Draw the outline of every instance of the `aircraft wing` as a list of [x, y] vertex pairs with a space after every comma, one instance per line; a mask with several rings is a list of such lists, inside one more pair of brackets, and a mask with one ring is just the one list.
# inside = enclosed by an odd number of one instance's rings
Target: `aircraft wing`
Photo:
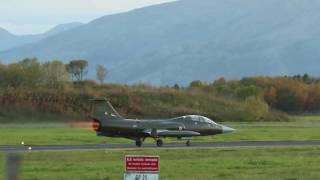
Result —
[[176, 130], [157, 130], [156, 134], [153, 134], [156, 132], [148, 131], [145, 132], [151, 135], [151, 136], [166, 137], [185, 137], [200, 136], [200, 133], [193, 131], [186, 131], [180, 130], [182, 131]]

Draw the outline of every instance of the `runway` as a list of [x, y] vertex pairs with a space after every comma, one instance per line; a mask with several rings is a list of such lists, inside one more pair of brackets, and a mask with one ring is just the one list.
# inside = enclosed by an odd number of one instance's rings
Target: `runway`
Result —
[[0, 145], [0, 152], [15, 152], [38, 151], [67, 151], [90, 150], [113, 150], [120, 149], [124, 150], [129, 149], [152, 149], [156, 148], [161, 149], [177, 149], [200, 148], [233, 148], [250, 147], [254, 148], [255, 147], [274, 147], [297, 146], [320, 146], [320, 140], [311, 140], [309, 141], [248, 141], [226, 142], [192, 142], [191, 146], [187, 147], [184, 143], [172, 143], [164, 144], [164, 146], [160, 148], [153, 144], [143, 144], [142, 148], [135, 147], [134, 143], [130, 144], [95, 144], [73, 145], [15, 145]]

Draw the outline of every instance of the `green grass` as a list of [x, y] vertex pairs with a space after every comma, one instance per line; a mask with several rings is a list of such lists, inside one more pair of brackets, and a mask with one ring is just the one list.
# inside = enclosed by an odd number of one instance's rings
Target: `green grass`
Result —
[[36, 111], [37, 112], [31, 111], [25, 111], [20, 109], [19, 111], [8, 109], [0, 109], [0, 122], [1, 124], [12, 123], [17, 123], [15, 124], [22, 123], [37, 123], [56, 122], [61, 122], [69, 120], [75, 119], [75, 117], [73, 117], [65, 115], [61, 115], [52, 113], [48, 113]]
[[[0, 124], [0, 145], [15, 145], [20, 144], [23, 140], [26, 144], [35, 145], [66, 144], [84, 144], [107, 143], [134, 143], [130, 140], [119, 138], [115, 138], [97, 137], [94, 132], [90, 129], [75, 128], [65, 124], [24, 124], [20, 125], [14, 124]], [[260, 122], [240, 123], [230, 122], [222, 123], [237, 129], [234, 133], [205, 137], [199, 137], [194, 139], [193, 141], [209, 142], [220, 141], [224, 141], [267, 140], [320, 140], [320, 121], [311, 121], [313, 122], [298, 120], [300, 121], [288, 122]], [[165, 139], [165, 143], [172, 142], [176, 142], [179, 140], [173, 139]], [[152, 139], [147, 139], [146, 143], [154, 143]]]
[[[293, 148], [244, 148], [234, 149], [230, 148], [212, 149], [195, 149], [173, 150], [161, 150], [157, 149], [151, 150], [102, 151], [54, 152], [31, 152], [23, 154], [23, 163], [21, 179], [28, 180], [39, 180], [43, 179], [50, 180], [58, 179], [61, 180], [68, 179], [86, 180], [88, 179], [117, 180], [122, 178], [124, 170], [123, 160], [125, 155], [160, 155], [161, 159], [161, 167], [160, 178], [166, 180], [202, 180], [221, 179], [268, 180], [273, 179], [278, 180], [318, 179], [320, 176], [320, 147], [295, 147]], [[4, 167], [0, 163], [0, 172], [4, 172]], [[4, 154], [0, 154], [0, 160], [4, 160]]]
[[320, 122], [320, 116], [318, 115], [302, 115], [300, 116], [293, 116], [293, 119], [296, 121], [300, 121], [315, 122]]
[[[52, 179], [78, 179], [82, 180], [91, 179], [99, 179], [106, 180], [121, 179], [124, 171], [123, 162], [124, 156], [128, 154], [137, 155], [135, 154], [157, 155], [161, 155], [161, 179], [187, 180], [226, 179], [243, 179], [247, 180], [254, 179], [265, 180], [269, 179], [282, 180], [318, 179], [320, 176], [320, 147], [311, 147], [252, 148], [238, 148], [194, 149], [170, 150], [162, 149], [142, 150], [115, 150], [49, 152], [29, 152], [23, 154], [23, 163], [21, 179], [31, 180]], [[35, 145], [50, 144], [74, 144], [107, 143], [134, 143], [127, 139], [106, 138], [96, 137], [94, 132], [89, 129], [75, 128], [69, 124], [55, 123], [38, 123], [36, 124], [0, 124], [0, 145], [11, 145], [20, 144], [22, 140], [27, 144]], [[206, 137], [199, 137], [193, 141], [231, 141], [254, 140], [320, 140], [320, 123], [319, 116], [310, 116], [306, 117], [296, 117], [295, 121], [287, 122], [250, 122], [244, 123], [228, 122], [222, 123], [237, 129], [235, 133]], [[4, 174], [4, 163], [0, 163], [0, 174]], [[4, 162], [6, 154], [0, 153], [0, 162]], [[178, 140], [172, 139], [165, 139], [165, 142], [175, 142]], [[153, 140], [149, 139], [146, 143], [153, 143]]]

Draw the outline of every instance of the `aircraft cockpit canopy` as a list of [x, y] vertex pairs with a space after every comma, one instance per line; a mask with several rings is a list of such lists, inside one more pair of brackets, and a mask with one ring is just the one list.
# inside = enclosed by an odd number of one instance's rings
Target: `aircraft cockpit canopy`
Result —
[[184, 116], [189, 118], [193, 121], [198, 122], [202, 122], [210, 124], [216, 125], [216, 123], [210, 119], [206, 117], [202, 116], [194, 115], [190, 115], [188, 116]]

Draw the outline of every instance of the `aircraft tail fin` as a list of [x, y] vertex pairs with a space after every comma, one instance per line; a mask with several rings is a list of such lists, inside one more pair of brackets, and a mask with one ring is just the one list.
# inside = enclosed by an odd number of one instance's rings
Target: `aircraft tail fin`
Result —
[[101, 120], [104, 119], [110, 119], [115, 120], [120, 119], [124, 119], [114, 108], [107, 98], [97, 98], [93, 99], [89, 99], [94, 102], [93, 107], [93, 111], [92, 118]]

